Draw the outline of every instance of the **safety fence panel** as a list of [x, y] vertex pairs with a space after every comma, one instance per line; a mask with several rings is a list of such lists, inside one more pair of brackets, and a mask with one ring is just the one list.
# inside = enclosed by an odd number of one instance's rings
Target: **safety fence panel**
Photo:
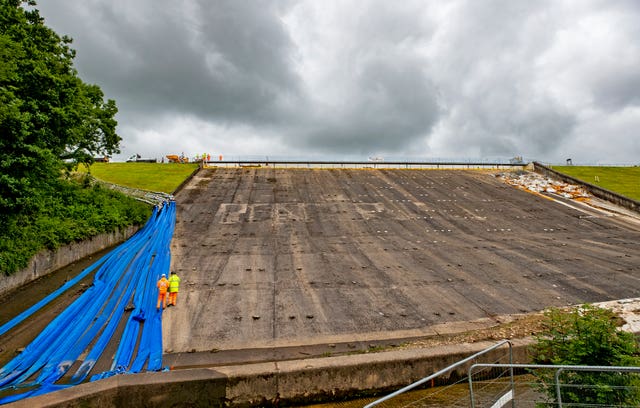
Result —
[[[560, 408], [577, 407], [640, 407], [640, 367], [598, 366], [547, 365], [525, 364], [488, 364], [478, 363], [470, 368], [468, 377], [472, 408], [487, 407], [493, 408], [506, 407], [556, 407]], [[484, 378], [487, 372], [515, 373], [514, 378], [505, 375], [492, 378]], [[488, 389], [496, 390], [489, 394]]]
[[493, 363], [512, 363], [513, 359], [512, 344], [507, 339], [457, 362], [403, 388], [365, 406], [365, 408], [380, 407], [468, 407], [470, 403], [470, 398], [468, 382], [468, 378], [465, 374], [471, 365], [482, 361]]
[[[626, 367], [513, 364], [511, 349], [501, 357], [491, 353], [509, 341], [503, 341], [371, 403], [364, 407], [406, 407], [421, 408], [444, 407], [500, 408], [504, 407], [533, 408], [556, 407], [560, 408], [589, 407], [612, 407], [616, 408], [640, 406], [640, 367]], [[462, 368], [466, 370], [466, 375], [452, 375]]]

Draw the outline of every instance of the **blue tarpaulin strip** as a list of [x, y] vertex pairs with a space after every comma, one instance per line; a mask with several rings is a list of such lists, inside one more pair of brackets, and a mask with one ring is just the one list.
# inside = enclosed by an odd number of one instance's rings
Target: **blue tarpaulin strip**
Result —
[[[47, 326], [23, 351], [0, 370], [0, 391], [15, 390], [15, 394], [0, 399], [0, 404], [7, 403], [68, 387], [84, 381], [102, 355], [107, 345], [111, 342], [128, 306], [132, 305], [134, 309], [129, 315], [110, 371], [92, 376], [91, 381], [116, 374], [141, 372], [146, 367], [147, 372], [162, 370], [162, 343], [161, 310], [156, 310], [157, 289], [155, 284], [162, 274], [168, 274], [170, 262], [170, 243], [175, 225], [175, 202], [171, 201], [160, 207], [155, 207], [152, 215], [144, 227], [132, 237], [95, 263], [65, 285], [0, 328], [0, 336], [37, 311], [92, 272], [96, 271], [93, 284]], [[83, 353], [88, 353], [68, 383], [56, 383], [69, 372]]]

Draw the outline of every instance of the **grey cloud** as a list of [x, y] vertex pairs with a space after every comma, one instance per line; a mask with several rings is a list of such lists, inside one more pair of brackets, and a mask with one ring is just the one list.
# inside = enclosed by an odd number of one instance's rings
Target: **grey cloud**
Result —
[[321, 116], [315, 119], [315, 128], [310, 130], [302, 143], [330, 152], [350, 151], [365, 154], [375, 151], [401, 152], [413, 143], [414, 139], [427, 134], [437, 119], [439, 110], [436, 89], [420, 68], [414, 64], [398, 64], [393, 61], [377, 60], [368, 62], [359, 68], [359, 72], [353, 79], [353, 89], [339, 109], [333, 109], [321, 112]]
[[[263, 146], [285, 146], [300, 152], [335, 154], [381, 154], [412, 155], [429, 145], [432, 149], [424, 155], [503, 156], [518, 154], [541, 159], [565, 156], [566, 149], [588, 133], [592, 146], [582, 149], [584, 156], [595, 156], [598, 143], [606, 144], [606, 135], [596, 137], [590, 129], [611, 129], [630, 135], [640, 124], [632, 110], [640, 105], [640, 75], [636, 69], [640, 56], [640, 9], [637, 2], [567, 1], [481, 1], [453, 0], [445, 3], [419, 0], [398, 4], [372, 0], [346, 2], [276, 1], [193, 0], [177, 3], [168, 0], [125, 2], [42, 0], [41, 13], [58, 33], [73, 36], [78, 54], [76, 65], [83, 79], [101, 86], [109, 98], [115, 98], [120, 109], [118, 118], [126, 132], [124, 144], [154, 148], [144, 135], [175, 132], [173, 151], [180, 148], [180, 125], [169, 126], [172, 120], [197, 120], [223, 134], [250, 135], [264, 141]], [[599, 50], [580, 40], [585, 32], [617, 39], [603, 38]], [[628, 142], [617, 157], [638, 157], [638, 146]], [[241, 154], [252, 154], [250, 145], [228, 142]], [[191, 138], [191, 144], [206, 147], [213, 143], [204, 136]], [[565, 56], [576, 56], [590, 63], [585, 66]], [[614, 122], [625, 111], [624, 121]]]
[[[340, 36], [345, 41], [337, 41], [331, 51], [334, 61], [323, 61], [323, 67], [328, 73], [327, 86], [333, 90], [329, 99], [308, 95], [309, 112], [298, 112], [305, 122], [301, 129], [296, 130], [295, 147], [308, 146], [314, 150], [332, 154], [353, 153], [365, 155], [378, 152], [414, 154], [414, 147], [424, 141], [437, 121], [440, 113], [438, 90], [427, 70], [428, 60], [415, 52], [415, 48], [430, 42], [434, 31], [429, 19], [416, 19], [416, 15], [423, 12], [424, 2], [406, 2], [403, 7], [383, 2], [369, 2], [337, 18], [341, 21]], [[348, 14], [348, 21], [342, 20]]]
[[[620, 72], [610, 72], [593, 86], [594, 97], [606, 110], [613, 111], [629, 106], [640, 106], [640, 71], [636, 65], [625, 69]], [[640, 63], [640, 50], [639, 50], [638, 61]]]
[[416, 1], [406, 0], [401, 8], [394, 2], [372, 2], [366, 7], [353, 13], [353, 34], [360, 44], [371, 44], [391, 45], [395, 47], [429, 41], [434, 33], [434, 28], [430, 20], [426, 19], [425, 12], [427, 8], [422, 0]]
[[[448, 136], [449, 142], [457, 151], [476, 154], [482, 157], [510, 157], [516, 155], [524, 155], [530, 158], [542, 159], [550, 154], [567, 139], [571, 137], [576, 120], [571, 114], [565, 113], [552, 106], [528, 106], [524, 105], [511, 107], [505, 106], [498, 107], [490, 105], [490, 101], [482, 108], [472, 103], [468, 106], [459, 107], [448, 120], [448, 125], [451, 130]], [[481, 104], [480, 100], [475, 102]]]
[[543, 2], [470, 2], [458, 2], [459, 7], [454, 8], [450, 15], [451, 20], [440, 28], [446, 32], [447, 44], [440, 46], [436, 55], [437, 61], [431, 71], [435, 77], [443, 98], [443, 114], [439, 123], [446, 141], [442, 141], [449, 149], [461, 155], [505, 157], [521, 154], [531, 157], [543, 157], [553, 152], [558, 143], [571, 136], [576, 121], [575, 114], [566, 109], [544, 90], [540, 90], [536, 81], [535, 62], [539, 55], [553, 43], [555, 22], [547, 13], [547, 5]]
[[[118, 95], [118, 101], [125, 111], [133, 111], [142, 116], [164, 112], [184, 113], [222, 122], [262, 123], [277, 122], [280, 112], [292, 98], [298, 98], [298, 79], [288, 63], [292, 49], [292, 44], [279, 19], [277, 5], [264, 2], [259, 8], [248, 3], [225, 1], [193, 3], [191, 10], [183, 10], [169, 1], [143, 1], [138, 3], [141, 13], [149, 16], [145, 21], [127, 20], [115, 2], [95, 2], [90, 6], [99, 17], [102, 34], [87, 32], [87, 48], [93, 51], [77, 58], [82, 70], [94, 73], [91, 77], [101, 76], [102, 81], [112, 94]], [[100, 46], [105, 34], [109, 37], [110, 47]]]
[[[517, 132], [511, 132], [511, 136], [515, 145], [515, 149], [509, 151], [520, 154], [525, 148], [527, 153], [535, 158], [548, 157], [563, 141], [571, 136], [577, 120], [572, 115], [564, 113], [559, 110], [552, 107], [533, 111], [519, 117], [513, 127]], [[508, 151], [501, 151], [500, 154], [504, 154]]]

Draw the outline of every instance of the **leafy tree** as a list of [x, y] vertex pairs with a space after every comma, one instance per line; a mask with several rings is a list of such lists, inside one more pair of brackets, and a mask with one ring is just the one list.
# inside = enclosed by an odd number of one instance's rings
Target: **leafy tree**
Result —
[[[534, 364], [606, 366], [640, 366], [640, 348], [633, 334], [618, 329], [619, 319], [611, 310], [586, 305], [570, 311], [551, 309], [545, 312], [546, 320], [544, 330], [536, 336], [536, 342], [531, 349]], [[638, 406], [640, 402], [640, 380], [637, 373], [566, 371], [561, 378], [561, 397], [563, 403], [598, 404], [605, 406], [620, 405]], [[548, 395], [551, 401], [556, 401], [555, 370], [549, 371], [536, 370], [534, 374], [538, 377], [539, 389]]]
[[115, 132], [117, 107], [113, 100], [106, 100], [99, 86], [83, 83], [73, 66], [75, 51], [70, 48], [71, 38], [61, 37], [45, 25], [34, 1], [12, 0], [0, 0], [0, 226], [0, 274], [8, 275], [25, 266], [30, 258], [42, 248], [54, 249], [63, 244], [88, 238], [96, 234], [116, 230], [128, 225], [141, 223], [150, 215], [148, 206], [118, 194], [73, 182], [63, 177], [78, 163], [90, 164], [95, 156], [117, 154], [121, 138]]
[[114, 117], [117, 110], [114, 100], [105, 101], [99, 86], [86, 84], [79, 78], [73, 66], [75, 51], [70, 48], [71, 41], [70, 37], [61, 37], [45, 25], [33, 1], [9, 0], [0, 0], [0, 212], [5, 218], [12, 214], [36, 212], [44, 205], [43, 192], [49, 189], [50, 184], [60, 177], [64, 169], [68, 170], [78, 163], [91, 163], [94, 156], [117, 154], [121, 138], [115, 133], [116, 123]]

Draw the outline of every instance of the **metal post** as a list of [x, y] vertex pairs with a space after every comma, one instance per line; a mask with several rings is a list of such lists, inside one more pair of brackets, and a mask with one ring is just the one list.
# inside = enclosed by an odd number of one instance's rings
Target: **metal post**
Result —
[[562, 404], [561, 391], [560, 382], [559, 380], [560, 374], [563, 370], [563, 368], [556, 369], [556, 373], [554, 377], [555, 378], [556, 386], [556, 396], [559, 408], [562, 408]]
[[515, 382], [513, 364], [513, 350], [514, 349], [510, 348], [509, 362], [510, 366], [510, 373], [511, 387], [513, 395], [512, 404], [512, 408], [516, 408], [515, 399]]
[[558, 407], [562, 407], [562, 404], [560, 392], [560, 383], [559, 379], [561, 371], [567, 370], [574, 371], [609, 372], [640, 373], [640, 367], [628, 366], [588, 366], [566, 365], [554, 365], [532, 364], [494, 364], [478, 363], [471, 366], [469, 370], [469, 379], [476, 368], [507, 368], [509, 367], [513, 369], [517, 368], [534, 369], [556, 369], [556, 391], [558, 399]]
[[[474, 366], [472, 366], [469, 370], [468, 376], [470, 396], [470, 407], [475, 408], [475, 401], [473, 389], [472, 370]], [[515, 386], [514, 371], [512, 366], [510, 369], [510, 378], [512, 394], [515, 396]], [[509, 341], [509, 365], [511, 366], [513, 363], [513, 350], [512, 345]], [[511, 400], [513, 408], [515, 408], [515, 397]]]

